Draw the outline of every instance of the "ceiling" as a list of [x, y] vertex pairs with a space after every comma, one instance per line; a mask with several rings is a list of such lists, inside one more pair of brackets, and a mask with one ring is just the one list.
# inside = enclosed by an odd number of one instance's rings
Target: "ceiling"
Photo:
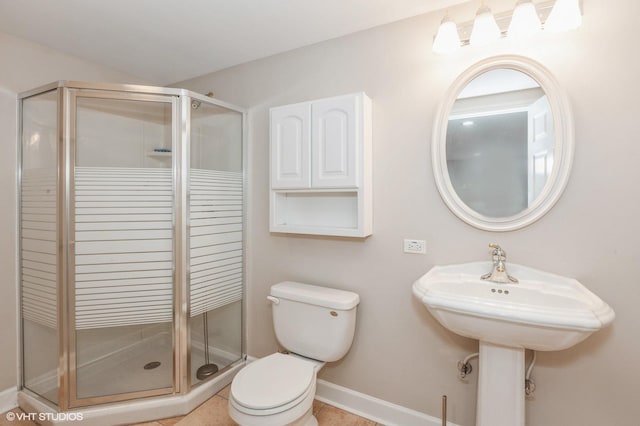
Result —
[[409, 17], [448, 7], [469, 0], [55, 0], [0, 0], [0, 31], [42, 44], [60, 51], [122, 71], [159, 85], [173, 83], [239, 64]]

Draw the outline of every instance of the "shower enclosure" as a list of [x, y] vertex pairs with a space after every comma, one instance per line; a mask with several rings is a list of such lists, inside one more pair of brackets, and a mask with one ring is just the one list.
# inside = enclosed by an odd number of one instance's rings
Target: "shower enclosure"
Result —
[[[187, 395], [194, 388], [220, 379], [244, 360], [242, 318], [244, 271], [244, 206], [243, 151], [245, 113], [239, 108], [186, 90], [140, 86], [60, 82], [20, 94], [20, 271], [22, 392], [61, 411], [138, 398]], [[206, 377], [195, 374], [205, 363], [211, 364]]]

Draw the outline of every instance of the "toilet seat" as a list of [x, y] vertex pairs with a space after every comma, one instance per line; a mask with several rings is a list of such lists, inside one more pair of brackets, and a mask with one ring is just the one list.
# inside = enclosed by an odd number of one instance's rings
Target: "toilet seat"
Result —
[[250, 364], [239, 372], [234, 379], [231, 388], [231, 396], [230, 401], [238, 410], [250, 415], [263, 416], [276, 414], [287, 410], [299, 404], [311, 395], [311, 402], [315, 393], [316, 363], [290, 355], [275, 353]]

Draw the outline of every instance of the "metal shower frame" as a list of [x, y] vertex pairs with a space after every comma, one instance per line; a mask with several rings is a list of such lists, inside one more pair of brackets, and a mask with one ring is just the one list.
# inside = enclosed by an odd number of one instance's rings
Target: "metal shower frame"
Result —
[[[189, 291], [190, 285], [189, 247], [188, 198], [191, 102], [195, 101], [227, 109], [242, 114], [242, 186], [243, 194], [242, 237], [243, 253], [242, 268], [243, 274], [241, 312], [241, 351], [240, 360], [219, 371], [224, 372], [246, 359], [245, 328], [244, 314], [246, 310], [246, 263], [247, 151], [247, 110], [222, 101], [184, 89], [136, 85], [96, 83], [72, 81], [59, 81], [19, 94], [18, 153], [18, 219], [21, 215], [22, 151], [22, 100], [57, 90], [57, 188], [57, 236], [58, 248], [57, 283], [58, 401], [57, 405], [25, 387], [24, 378], [24, 340], [22, 322], [22, 302], [18, 306], [19, 344], [18, 370], [19, 374], [19, 390], [60, 411], [141, 398], [187, 394], [193, 387], [190, 376], [191, 359]], [[76, 399], [77, 373], [76, 369], [75, 332], [74, 270], [75, 242], [69, 238], [74, 234], [74, 207], [73, 168], [75, 164], [75, 128], [76, 112], [73, 107], [80, 96], [86, 97], [167, 103], [172, 107], [172, 166], [174, 201], [173, 228], [174, 253], [173, 290], [173, 386], [171, 387], [89, 398]], [[22, 301], [22, 258], [21, 254], [22, 226], [18, 223], [18, 298]]]

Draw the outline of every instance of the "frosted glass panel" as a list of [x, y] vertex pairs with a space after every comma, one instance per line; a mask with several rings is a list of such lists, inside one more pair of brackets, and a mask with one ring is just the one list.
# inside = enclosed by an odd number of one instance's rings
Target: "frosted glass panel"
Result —
[[174, 197], [171, 155], [172, 147], [172, 104], [169, 97], [166, 102], [155, 102], [78, 97], [76, 108], [76, 136], [74, 177], [75, 277], [76, 381], [78, 399], [173, 387], [173, 336], [172, 332], [174, 279], [173, 226]]
[[56, 209], [57, 205], [57, 143], [58, 139], [57, 120], [57, 90], [26, 99], [22, 103], [22, 146], [21, 219], [21, 298], [23, 338], [23, 379], [25, 387], [56, 403], [58, 402], [58, 325], [57, 320], [58, 266]]
[[213, 364], [220, 370], [241, 358], [241, 308], [243, 273], [243, 200], [242, 151], [242, 114], [223, 108], [203, 103], [191, 111], [190, 171], [189, 176], [190, 281], [191, 353], [191, 382], [195, 383], [208, 377], [197, 373], [204, 366]]

